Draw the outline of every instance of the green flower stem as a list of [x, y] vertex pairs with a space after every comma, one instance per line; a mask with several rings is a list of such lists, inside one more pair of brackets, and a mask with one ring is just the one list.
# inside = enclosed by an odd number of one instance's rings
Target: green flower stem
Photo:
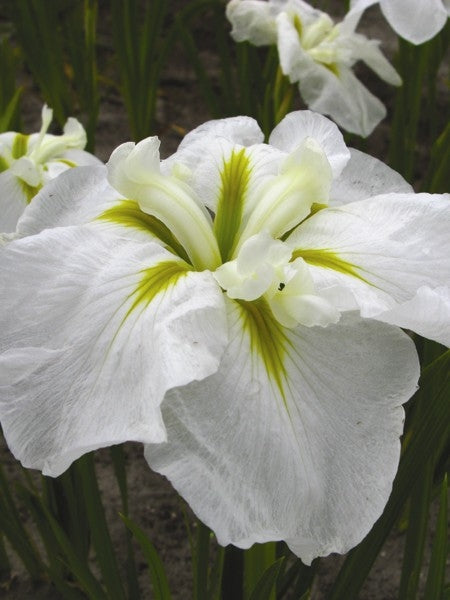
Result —
[[194, 592], [193, 596], [194, 600], [208, 600], [208, 579], [209, 557], [210, 543], [211, 533], [208, 527], [198, 520], [197, 522], [196, 541], [194, 549], [193, 561], [194, 563]]

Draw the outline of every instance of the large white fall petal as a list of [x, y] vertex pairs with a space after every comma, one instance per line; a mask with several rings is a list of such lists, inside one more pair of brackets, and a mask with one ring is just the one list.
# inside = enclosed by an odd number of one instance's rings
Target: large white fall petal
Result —
[[354, 315], [324, 329], [299, 327], [292, 330], [277, 327], [264, 311], [241, 307], [229, 300], [228, 311], [231, 340], [217, 373], [199, 383], [194, 383], [168, 393], [162, 407], [168, 440], [165, 444], [146, 446], [145, 455], [151, 467], [168, 478], [201, 520], [211, 527], [222, 545], [233, 544], [246, 549], [257, 541], [284, 540], [307, 565], [315, 558], [334, 551], [345, 552], [361, 540], [381, 513], [390, 493], [400, 451], [399, 437], [403, 427], [403, 410], [401, 405], [415, 390], [418, 374], [418, 365], [412, 340], [393, 327], [361, 319]]
[[68, 227], [50, 230], [9, 243], [0, 256], [1, 343], [0, 370], [0, 417], [8, 445], [25, 466], [42, 469], [45, 474], [58, 476], [77, 458], [89, 450], [130, 440], [160, 442], [166, 439], [159, 406], [167, 389], [207, 376], [217, 369], [227, 335], [222, 296], [211, 274], [186, 271], [187, 265], [153, 242], [137, 242], [85, 228]]
[[[341, 310], [359, 308], [363, 316], [383, 320], [383, 313], [390, 315], [389, 322], [395, 322], [394, 315], [399, 317], [398, 325], [407, 327], [400, 317], [403, 304], [405, 311], [419, 289], [424, 286], [431, 289], [448, 287], [450, 279], [450, 260], [448, 250], [448, 234], [450, 230], [450, 196], [425, 194], [387, 194], [333, 208], [324, 209], [301, 224], [288, 240], [297, 248], [293, 256], [301, 256], [311, 264], [311, 273], [319, 289], [334, 300]], [[438, 341], [444, 340], [435, 337], [439, 329], [436, 325], [438, 318], [434, 310], [422, 311], [416, 322], [422, 322], [422, 331], [429, 331], [429, 336]]]

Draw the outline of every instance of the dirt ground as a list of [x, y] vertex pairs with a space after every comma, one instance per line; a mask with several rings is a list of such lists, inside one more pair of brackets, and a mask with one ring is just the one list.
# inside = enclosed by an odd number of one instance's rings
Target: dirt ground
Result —
[[[192, 583], [190, 551], [183, 518], [181, 501], [165, 479], [151, 471], [144, 460], [142, 447], [138, 444], [126, 444], [127, 473], [130, 491], [130, 515], [152, 540], [165, 564], [174, 600], [188, 600], [191, 596]], [[161, 82], [158, 107], [158, 125], [164, 156], [170, 155], [176, 148], [182, 137], [180, 131], [188, 131], [211, 117], [200, 95], [193, 71], [180, 48], [172, 54]], [[360, 600], [392, 600], [397, 598], [404, 538], [400, 531], [394, 531], [380, 554], [360, 595]], [[109, 88], [103, 93], [97, 132], [96, 155], [105, 161], [117, 145], [130, 139], [126, 113], [116, 92]], [[121, 508], [119, 493], [111, 467], [108, 450], [97, 451], [96, 464], [113, 540], [119, 556], [123, 559], [125, 555], [124, 527], [116, 515]], [[0, 588], [0, 596], [6, 600], [43, 599], [57, 599], [61, 596], [48, 585], [33, 588], [20, 562], [14, 558], [14, 572], [12, 580]], [[359, 31], [382, 40], [386, 54], [392, 57], [396, 48], [396, 38], [381, 17], [378, 8], [372, 8], [364, 17]], [[27, 87], [23, 101], [24, 128], [26, 132], [39, 130], [41, 100], [27, 73], [20, 76]], [[311, 600], [326, 600], [328, 591], [343, 560], [341, 556], [331, 556], [320, 561], [319, 570]], [[385, 160], [389, 137], [389, 127], [382, 123], [367, 141], [366, 152]], [[392, 109], [393, 89], [368, 75], [370, 88]], [[3, 443], [0, 448], [0, 458], [13, 482], [19, 469]], [[201, 55], [213, 74], [216, 62], [213, 48], [208, 47], [211, 36], [205, 35]], [[342, 15], [343, 2], [336, 0], [317, 4], [337, 16]], [[146, 599], [151, 596], [144, 560], [140, 557], [139, 568], [142, 572], [140, 580]], [[208, 24], [202, 23], [198, 34], [208, 34]], [[184, 2], [175, 0], [174, 8]]]

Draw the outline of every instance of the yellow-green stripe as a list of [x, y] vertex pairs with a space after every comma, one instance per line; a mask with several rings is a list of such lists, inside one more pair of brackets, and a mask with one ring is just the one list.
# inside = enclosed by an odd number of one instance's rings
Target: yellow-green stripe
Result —
[[13, 158], [16, 159], [20, 158], [27, 153], [29, 136], [21, 133], [17, 133], [14, 139], [12, 146], [11, 153]]
[[293, 252], [291, 260], [294, 260], [299, 257], [303, 258], [308, 264], [337, 271], [346, 275], [352, 276], [370, 285], [370, 282], [365, 279], [359, 272], [359, 268], [345, 260], [333, 251], [326, 249], [297, 249]]
[[184, 249], [165, 224], [153, 216], [142, 211], [136, 201], [124, 199], [98, 216], [96, 220], [104, 221], [135, 229], [149, 233], [152, 237], [156, 237], [171, 251], [187, 262], [190, 262], [187, 254]]
[[142, 305], [146, 307], [152, 302], [157, 295], [166, 291], [172, 286], [176, 284], [178, 280], [192, 269], [187, 263], [180, 261], [174, 261], [167, 260], [141, 271], [142, 276], [135, 290], [130, 296], [133, 300], [124, 320], [138, 307]]
[[249, 337], [251, 353], [261, 359], [270, 380], [278, 389], [286, 406], [286, 400], [285, 385], [288, 379], [285, 361], [287, 351], [291, 344], [286, 334], [286, 329], [275, 319], [269, 306], [265, 300], [261, 298], [251, 302], [240, 300], [236, 301], [240, 308], [244, 331]]
[[232, 252], [236, 242], [236, 236], [240, 228], [244, 208], [245, 200], [251, 172], [250, 161], [245, 148], [238, 151], [233, 150], [228, 160], [224, 161], [221, 171], [221, 184], [214, 223], [214, 230], [221, 253], [223, 263], [231, 258]]

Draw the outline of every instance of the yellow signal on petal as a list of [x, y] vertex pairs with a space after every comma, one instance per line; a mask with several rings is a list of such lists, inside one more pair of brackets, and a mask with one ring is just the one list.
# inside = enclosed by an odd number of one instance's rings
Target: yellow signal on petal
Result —
[[357, 267], [351, 263], [345, 260], [333, 251], [326, 249], [297, 249], [293, 251], [292, 260], [294, 260], [299, 257], [303, 258], [305, 262], [312, 265], [337, 271], [344, 274], [353, 276], [370, 285], [373, 285], [360, 274]]
[[214, 230], [221, 253], [223, 263], [230, 259], [236, 241], [236, 236], [240, 227], [244, 208], [245, 198], [247, 192], [251, 171], [250, 160], [244, 147], [240, 150], [233, 150], [229, 158], [225, 160], [220, 174], [221, 178], [221, 184], [214, 223]]

